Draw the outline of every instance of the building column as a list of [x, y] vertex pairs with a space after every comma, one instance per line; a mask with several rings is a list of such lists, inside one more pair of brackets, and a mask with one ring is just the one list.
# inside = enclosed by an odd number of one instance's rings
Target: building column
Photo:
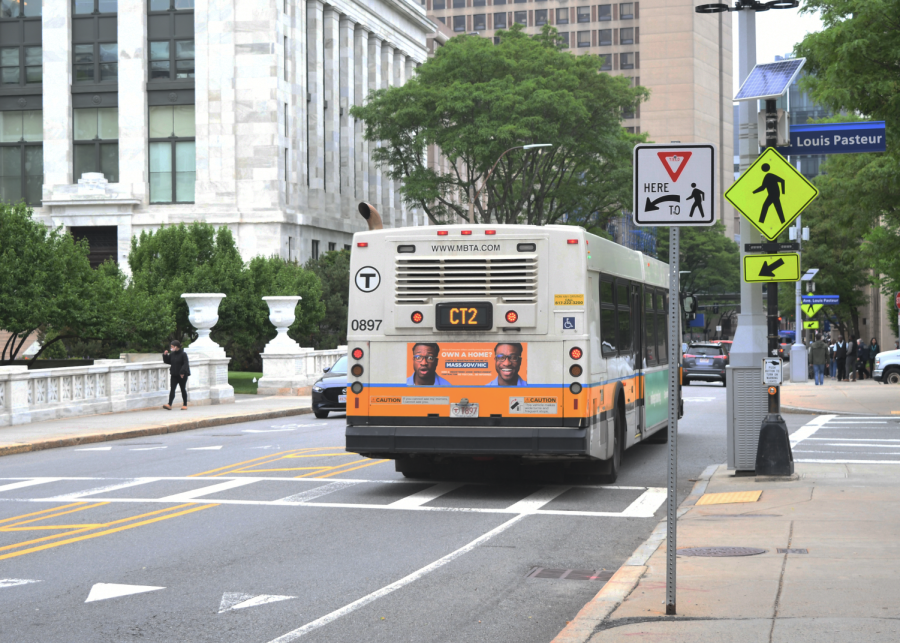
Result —
[[[369, 54], [369, 33], [357, 24], [354, 33], [355, 58], [354, 83], [354, 105], [362, 106], [368, 92]], [[354, 119], [353, 123], [355, 147], [355, 160], [356, 198], [360, 200], [369, 200], [369, 143], [364, 138], [364, 124], [362, 120]]]
[[[355, 93], [356, 89], [355, 76], [355, 33], [354, 24], [348, 17], [342, 16], [340, 22], [340, 149], [341, 185], [340, 189], [342, 196], [351, 201], [356, 198], [356, 167], [355, 156], [356, 152], [355, 129], [349, 109], [355, 104]], [[344, 215], [344, 207], [341, 214]]]
[[[394, 183], [394, 209], [398, 226], [409, 226], [407, 208], [403, 202], [400, 189], [401, 183], [399, 180]], [[399, 50], [395, 50], [394, 63], [394, 81], [392, 86], [399, 87], [406, 83], [406, 56]]]
[[[147, 40], [147, 10], [143, 0], [119, 0], [118, 6], [119, 80], [119, 140], [119, 183], [130, 186], [131, 193], [146, 206], [149, 202], [148, 185], [148, 114], [146, 84], [147, 78], [145, 49]], [[198, 54], [204, 50], [197, 47]], [[197, 114], [206, 113], [198, 109]]]
[[325, 186], [325, 158], [324, 154], [325, 142], [324, 115], [324, 71], [323, 64], [324, 42], [324, 4], [319, 0], [307, 0], [307, 108], [308, 112], [307, 125], [307, 140], [309, 175], [309, 201], [311, 206], [320, 208], [324, 206], [324, 200], [321, 196]]
[[340, 180], [340, 60], [340, 34], [339, 27], [340, 15], [330, 6], [325, 6], [323, 15], [324, 37], [324, 54], [323, 61], [324, 83], [324, 181], [325, 191], [329, 195], [326, 203], [329, 207], [339, 202]]
[[[382, 88], [382, 66], [381, 62], [383, 45], [383, 40], [369, 33], [368, 44], [369, 71], [368, 76], [368, 92]], [[381, 145], [377, 142], [369, 142], [370, 155], [368, 160], [369, 176], [369, 202], [381, 211], [385, 210], [382, 204], [382, 175], [374, 159], [374, 150]]]
[[[411, 208], [404, 204], [404, 215], [405, 225], [410, 225], [415, 226], [420, 225], [418, 220], [419, 214], [417, 208]], [[416, 63], [411, 57], [407, 56], [405, 60], [405, 65], [404, 84], [412, 79], [415, 73]]]
[[45, 92], [43, 103], [43, 169], [45, 186], [73, 183], [72, 178], [73, 166], [72, 133], [71, 62], [71, 1], [49, 2], [43, 7], [42, 30], [43, 51], [42, 56], [44, 86], [55, 90], [51, 101], [49, 92]]
[[[379, 166], [378, 173], [382, 176], [381, 181], [381, 200], [384, 210], [381, 214], [386, 224], [390, 227], [397, 227], [398, 223], [394, 206], [394, 182], [387, 176], [388, 166]], [[389, 88], [394, 84], [394, 67], [395, 51], [391, 45], [382, 46], [381, 59], [382, 87]], [[378, 145], [383, 146], [384, 142]]]

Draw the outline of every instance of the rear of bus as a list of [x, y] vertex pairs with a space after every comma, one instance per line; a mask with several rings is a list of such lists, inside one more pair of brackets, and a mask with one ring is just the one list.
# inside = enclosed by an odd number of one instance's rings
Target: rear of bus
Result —
[[349, 362], [346, 449], [366, 456], [397, 459], [399, 464], [441, 457], [499, 456], [560, 457], [588, 458], [591, 452], [588, 347], [585, 311], [587, 236], [582, 229], [568, 226], [430, 226], [356, 233], [352, 251], [348, 335]]

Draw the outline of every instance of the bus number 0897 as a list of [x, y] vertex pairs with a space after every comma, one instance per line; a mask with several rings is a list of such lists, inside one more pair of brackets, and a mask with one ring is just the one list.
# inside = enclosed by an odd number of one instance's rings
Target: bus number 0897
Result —
[[351, 330], [356, 331], [370, 331], [379, 330], [382, 320], [360, 319], [360, 320], [351, 320]]

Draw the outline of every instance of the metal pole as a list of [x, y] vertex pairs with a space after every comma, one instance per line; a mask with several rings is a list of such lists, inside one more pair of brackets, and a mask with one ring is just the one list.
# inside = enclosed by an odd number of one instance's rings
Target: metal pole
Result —
[[679, 287], [679, 228], [673, 225], [669, 230], [669, 321], [668, 361], [669, 367], [668, 416], [668, 481], [667, 504], [667, 564], [666, 587], [666, 615], [676, 615], [676, 558], [677, 548], [676, 539], [677, 517], [677, 428], [679, 405], [678, 401], [681, 339], [679, 329], [680, 314]]

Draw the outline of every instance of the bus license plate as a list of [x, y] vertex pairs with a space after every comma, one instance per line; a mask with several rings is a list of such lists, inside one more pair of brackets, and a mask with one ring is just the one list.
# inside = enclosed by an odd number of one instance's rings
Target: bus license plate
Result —
[[473, 404], [463, 405], [456, 403], [452, 403], [450, 406], [450, 418], [479, 418], [479, 404]]
[[347, 398], [347, 396], [345, 395], [339, 395], [339, 400], [338, 398], [339, 403], [346, 404]]

